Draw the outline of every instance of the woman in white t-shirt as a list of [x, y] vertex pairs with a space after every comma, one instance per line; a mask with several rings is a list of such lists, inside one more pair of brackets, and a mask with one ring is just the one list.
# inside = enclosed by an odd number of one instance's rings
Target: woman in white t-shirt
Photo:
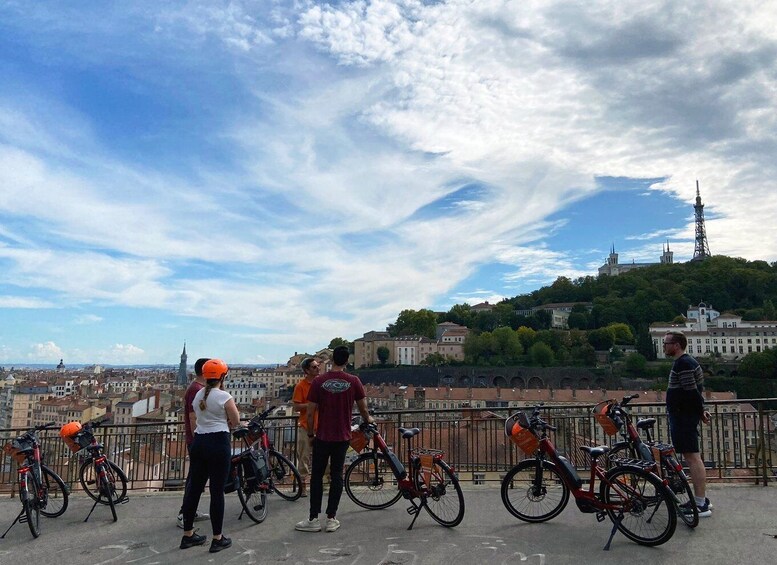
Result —
[[231, 539], [222, 534], [224, 510], [224, 486], [229, 474], [231, 457], [231, 446], [230, 429], [239, 426], [239, 413], [232, 396], [221, 388], [228, 371], [227, 363], [219, 359], [210, 359], [202, 366], [202, 375], [207, 385], [197, 393], [192, 401], [196, 423], [194, 438], [190, 451], [190, 476], [191, 484], [184, 498], [183, 515], [185, 532], [180, 545], [181, 550], [206, 543], [206, 536], [197, 534], [193, 531], [193, 524], [200, 497], [207, 481], [209, 483], [210, 497], [210, 516], [213, 534], [210, 551], [214, 553], [231, 546]]

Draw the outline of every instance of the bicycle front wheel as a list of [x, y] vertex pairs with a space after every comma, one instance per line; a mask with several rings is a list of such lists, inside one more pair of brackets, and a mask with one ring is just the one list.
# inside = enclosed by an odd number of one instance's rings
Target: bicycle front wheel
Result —
[[238, 465], [238, 470], [239, 486], [237, 491], [242, 507], [251, 520], [257, 523], [261, 523], [266, 519], [268, 510], [267, 505], [267, 494], [265, 489], [265, 485], [249, 484], [244, 475], [242, 465]]
[[109, 472], [109, 466], [105, 463], [98, 465], [96, 471], [99, 477], [101, 494], [108, 502], [114, 522], [118, 521], [115, 505], [117, 502], [117, 490], [113, 479], [114, 475]]
[[668, 481], [669, 488], [674, 493], [678, 516], [689, 527], [693, 528], [697, 526], [699, 521], [699, 512], [695, 500], [694, 494], [686, 476], [682, 469], [674, 457], [661, 457], [661, 464], [664, 475]]
[[38, 538], [40, 534], [40, 506], [38, 497], [36, 493], [36, 486], [31, 472], [27, 472], [23, 482], [25, 486], [20, 488], [20, 496], [26, 520], [30, 530], [34, 538]]
[[347, 494], [352, 501], [363, 508], [374, 510], [387, 508], [396, 503], [401, 498], [401, 493], [395, 483], [395, 477], [387, 458], [383, 453], [370, 451], [362, 454], [353, 461], [346, 470], [344, 480], [344, 487]]
[[425, 499], [425, 506], [427, 511], [433, 519], [443, 526], [450, 527], [456, 526], [462, 521], [465, 510], [465, 504], [463, 494], [458, 479], [448, 465], [443, 460], [435, 460], [430, 476], [429, 484], [427, 485], [424, 472], [420, 465], [416, 467], [415, 480], [417, 489], [422, 492]]
[[273, 491], [285, 500], [292, 501], [299, 499], [302, 493], [301, 488], [302, 484], [302, 480], [298, 470], [291, 461], [282, 454], [274, 449], [270, 449], [267, 453], [268, 457], [269, 475], [269, 479]]
[[547, 521], [555, 517], [563, 511], [568, 502], [570, 493], [553, 462], [528, 459], [520, 463], [508, 472], [502, 482], [501, 489], [502, 501], [509, 512], [514, 516], [527, 522], [542, 522]]
[[47, 517], [57, 517], [62, 515], [67, 509], [69, 496], [67, 487], [59, 476], [45, 465], [41, 465], [41, 475], [42, 479], [43, 495], [41, 503], [41, 513]]
[[[79, 475], [79, 479], [83, 489], [93, 500], [98, 501], [103, 504], [109, 504], [108, 500], [104, 496], [100, 498], [100, 486], [95, 469], [94, 461], [91, 459], [87, 459], [80, 468]], [[106, 473], [113, 484], [112, 495], [115, 496], [114, 503], [120, 503], [126, 498], [127, 492], [127, 477], [119, 466], [112, 462], [108, 461], [106, 468]]]
[[600, 497], [606, 504], [615, 505], [616, 509], [607, 509], [610, 518], [625, 536], [641, 545], [652, 546], [663, 544], [671, 538], [675, 531], [677, 520], [675, 505], [661, 480], [653, 474], [638, 468], [627, 467], [617, 467], [609, 471], [600, 485]]

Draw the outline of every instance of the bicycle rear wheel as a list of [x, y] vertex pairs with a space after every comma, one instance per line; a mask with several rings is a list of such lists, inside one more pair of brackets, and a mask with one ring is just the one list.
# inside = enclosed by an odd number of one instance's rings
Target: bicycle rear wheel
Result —
[[542, 522], [547, 521], [555, 517], [563, 511], [568, 502], [570, 494], [555, 465], [548, 461], [541, 461], [542, 467], [538, 469], [538, 459], [528, 459], [523, 461], [510, 470], [502, 481], [501, 490], [502, 501], [507, 509], [513, 516], [528, 522]]
[[24, 483], [24, 487], [20, 489], [20, 496], [27, 524], [34, 538], [40, 537], [40, 506], [38, 497], [36, 493], [37, 488], [31, 473], [27, 471]]
[[62, 515], [67, 509], [69, 496], [67, 487], [59, 476], [45, 465], [41, 465], [41, 475], [42, 479], [43, 495], [41, 507], [41, 513], [47, 517], [57, 517]]
[[347, 494], [352, 501], [363, 508], [374, 510], [387, 508], [396, 503], [402, 495], [395, 482], [395, 477], [387, 458], [383, 453], [369, 451], [362, 454], [353, 461], [346, 470], [344, 480], [344, 487]]
[[448, 465], [443, 460], [435, 460], [428, 487], [426, 484], [423, 470], [418, 465], [416, 469], [415, 478], [416, 489], [424, 493], [426, 510], [435, 521], [444, 526], [451, 527], [457, 526], [462, 520], [465, 512], [465, 504], [463, 494], [458, 479]]
[[[93, 500], [98, 501], [103, 504], [109, 504], [108, 500], [104, 496], [100, 499], [100, 487], [96, 473], [93, 459], [87, 459], [83, 464], [79, 472], [79, 479], [82, 486], [85, 491]], [[127, 492], [127, 479], [122, 469], [112, 462], [108, 461], [106, 471], [113, 485], [114, 503], [120, 503], [126, 498]]]
[[269, 480], [273, 490], [277, 494], [282, 498], [289, 501], [293, 501], [299, 499], [302, 493], [301, 488], [302, 484], [302, 480], [298, 470], [291, 461], [282, 454], [274, 449], [270, 449], [267, 453], [268, 457], [269, 474]]
[[653, 474], [638, 468], [625, 466], [627, 467], [617, 467], [609, 471], [600, 485], [600, 496], [605, 503], [615, 505], [617, 509], [607, 509], [610, 518], [625, 536], [641, 545], [654, 546], [662, 544], [669, 540], [675, 532], [677, 521], [676, 508], [662, 481]]
[[265, 484], [259, 485], [249, 485], [249, 482], [245, 478], [242, 465], [238, 465], [238, 471], [239, 485], [237, 491], [242, 507], [251, 520], [257, 523], [261, 523], [266, 519], [268, 511], [267, 504], [267, 494], [265, 488]]
[[661, 457], [661, 464], [664, 475], [668, 481], [668, 485], [676, 498], [677, 513], [681, 520], [689, 527], [693, 528], [697, 526], [699, 521], [699, 512], [695, 500], [694, 494], [685, 474], [675, 458], [671, 457]]

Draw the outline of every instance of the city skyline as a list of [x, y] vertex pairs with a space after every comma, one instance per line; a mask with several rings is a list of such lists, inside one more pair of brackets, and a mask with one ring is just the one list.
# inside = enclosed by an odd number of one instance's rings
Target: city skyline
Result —
[[560, 277], [594, 276], [614, 244], [622, 262], [656, 262], [667, 239], [678, 263], [691, 259], [694, 248], [693, 204], [699, 180], [711, 254], [776, 261], [777, 243], [765, 234], [777, 212], [774, 105], [777, 101], [777, 8], [752, 2], [703, 2], [695, 8], [670, 2], [523, 3], [496, 0], [303, 2], [190, 2], [180, 6], [146, 2], [117, 6], [44, 2], [0, 5], [0, 330], [0, 363], [171, 364], [186, 341], [190, 358], [215, 355], [235, 364], [277, 364], [298, 352], [320, 350], [335, 336], [351, 340], [393, 322], [402, 308], [447, 310], [456, 303], [493, 302], [537, 289]]

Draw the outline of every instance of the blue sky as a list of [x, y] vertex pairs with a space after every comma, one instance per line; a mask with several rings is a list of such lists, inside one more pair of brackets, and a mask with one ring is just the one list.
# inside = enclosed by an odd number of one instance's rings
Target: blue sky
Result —
[[285, 362], [295, 352], [319, 350], [336, 336], [352, 339], [392, 322], [403, 308], [447, 310], [455, 303], [493, 301], [530, 291], [561, 277], [594, 274], [614, 243], [622, 261], [656, 261], [667, 239], [679, 262], [692, 256], [695, 183], [700, 180], [712, 253], [777, 261], [777, 244], [768, 227], [776, 213], [777, 7], [754, 2], [557, 2], [374, 0], [328, 2], [259, 0], [111, 4], [7, 1], [0, 5], [0, 322], [0, 363], [175, 363], [185, 340], [191, 357], [218, 356], [236, 364]]

